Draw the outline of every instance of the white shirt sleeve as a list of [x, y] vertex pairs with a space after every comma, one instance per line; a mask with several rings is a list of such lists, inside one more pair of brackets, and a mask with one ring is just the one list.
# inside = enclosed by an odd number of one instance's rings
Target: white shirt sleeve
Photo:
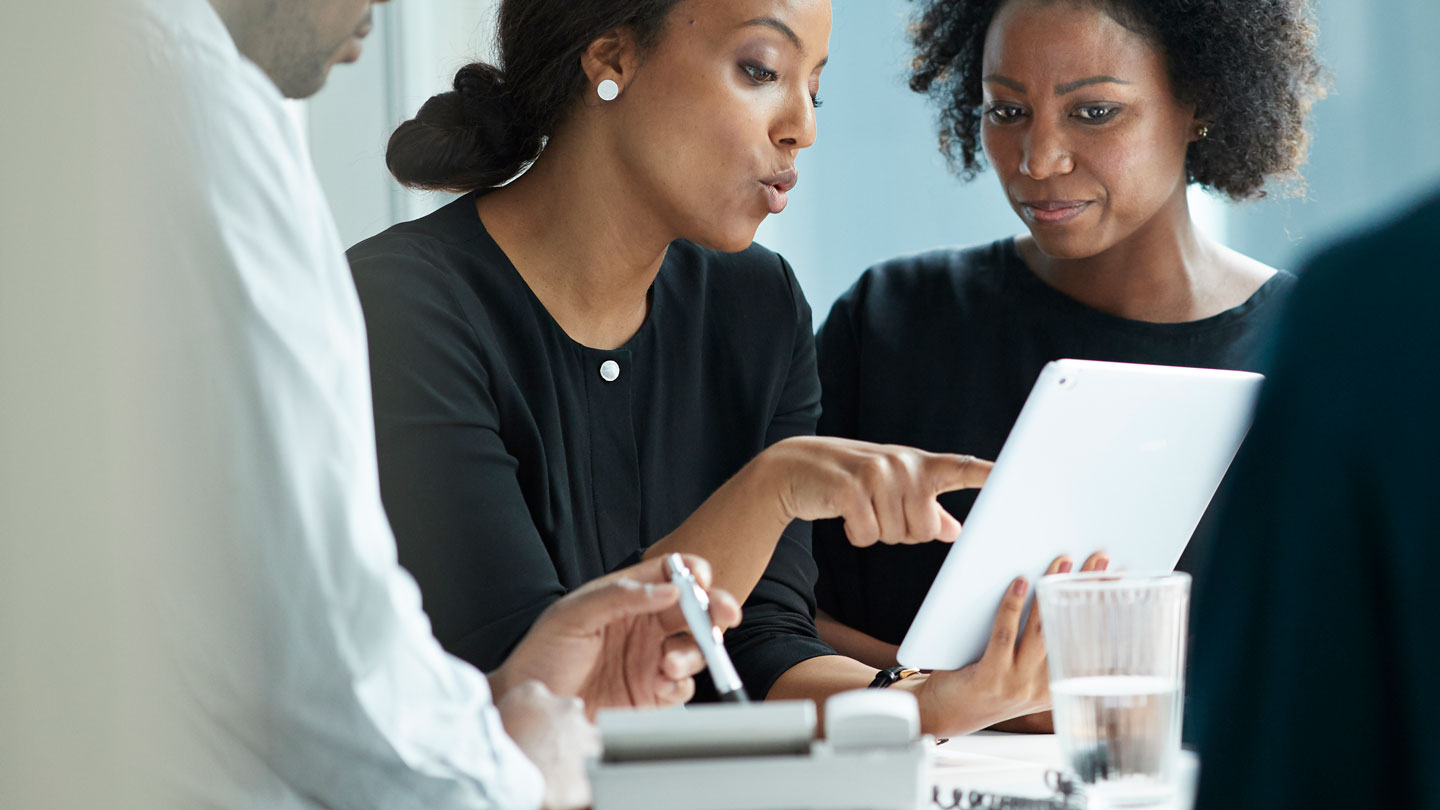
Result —
[[137, 210], [135, 239], [150, 268], [127, 287], [148, 338], [124, 373], [142, 418], [124, 428], [144, 469], [129, 493], [155, 563], [148, 584], [175, 667], [189, 750], [173, 775], [192, 806], [354, 809], [537, 808], [544, 793], [540, 773], [504, 733], [484, 676], [442, 650], [432, 636], [415, 584], [399, 564], [379, 496], [364, 323], [334, 226], [294, 121], [270, 80], [239, 55], [205, 0], [145, 0], [129, 28], [143, 53], [139, 102], [154, 109], [143, 131], [114, 133], [118, 149], [145, 154], [132, 200], [117, 201]]

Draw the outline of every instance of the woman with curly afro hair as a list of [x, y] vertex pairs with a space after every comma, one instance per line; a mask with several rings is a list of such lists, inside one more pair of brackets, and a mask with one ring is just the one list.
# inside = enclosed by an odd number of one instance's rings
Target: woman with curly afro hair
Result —
[[[988, 164], [1028, 233], [968, 249], [946, 249], [894, 259], [869, 269], [835, 305], [818, 336], [823, 398], [822, 433], [995, 458], [1043, 364], [1062, 357], [1216, 368], [1253, 368], [1259, 339], [1296, 279], [1215, 242], [1195, 227], [1186, 192], [1195, 183], [1238, 200], [1263, 196], [1269, 181], [1296, 184], [1307, 143], [1305, 120], [1312, 102], [1323, 94], [1311, 13], [1304, 0], [934, 0], [924, 4], [911, 34], [917, 52], [909, 83], [940, 106], [940, 147], [966, 181]], [[819, 525], [815, 534], [822, 636], [837, 649], [879, 667], [890, 664], [945, 555], [945, 546], [852, 548], [833, 526]], [[942, 505], [963, 520], [974, 494], [942, 498]]]

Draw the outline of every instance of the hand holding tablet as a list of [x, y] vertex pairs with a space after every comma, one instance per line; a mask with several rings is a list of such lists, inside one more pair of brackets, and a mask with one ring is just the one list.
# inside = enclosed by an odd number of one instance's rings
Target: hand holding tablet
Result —
[[1075, 559], [1104, 548], [1116, 569], [1171, 570], [1180, 556], [1245, 435], [1262, 376], [1253, 373], [1059, 359], [1047, 365], [1041, 373], [967, 520], [964, 539], [952, 548], [898, 652], [901, 664], [925, 669], [957, 670], [981, 658], [991, 640], [993, 609], [1015, 578], [1040, 576], [1051, 561], [1066, 554]]
[[[1023, 576], [1009, 583], [990, 623], [990, 633], [982, 658], [965, 668], [932, 672], [915, 684], [915, 694], [923, 715], [931, 717], [938, 736], [957, 736], [990, 727], [998, 722], [1046, 711], [1051, 706], [1045, 646], [1040, 622], [1024, 620], [1025, 606], [1035, 586]], [[1081, 571], [1105, 570], [1109, 561], [1104, 553], [1094, 553], [1083, 563]], [[1074, 567], [1070, 557], [1063, 556], [1052, 561], [1045, 573], [1069, 573]], [[975, 700], [977, 695], [985, 696], [985, 700]]]

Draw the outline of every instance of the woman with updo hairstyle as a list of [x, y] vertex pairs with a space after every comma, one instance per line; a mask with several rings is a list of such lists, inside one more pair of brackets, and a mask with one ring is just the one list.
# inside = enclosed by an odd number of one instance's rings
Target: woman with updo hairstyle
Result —
[[[417, 580], [435, 635], [449, 651], [492, 672], [543, 610], [567, 591], [645, 557], [682, 550], [710, 560], [714, 584], [744, 600], [744, 621], [725, 636], [728, 650], [751, 697], [814, 699], [876, 682], [877, 669], [834, 653], [815, 630], [810, 519], [841, 517], [848, 543], [918, 543], [956, 538], [960, 525], [937, 505], [938, 492], [981, 485], [990, 465], [969, 456], [814, 437], [820, 399], [810, 310], [786, 261], [751, 242], [762, 219], [782, 211], [797, 180], [795, 157], [816, 138], [815, 107], [831, 29], [829, 0], [653, 1], [505, 0], [499, 11], [499, 64], [473, 64], [394, 133], [387, 156], [393, 175], [411, 187], [458, 192], [460, 198], [427, 217], [391, 228], [349, 252], [370, 338], [381, 491], [404, 564]], [[1039, 629], [1019, 629], [1027, 584], [1020, 579], [999, 605], [994, 652], [966, 670], [911, 677], [880, 673], [880, 681], [916, 694], [925, 731], [946, 736], [975, 730], [1049, 705]], [[646, 672], [609, 672], [613, 695], [586, 695], [590, 708], [645, 702]]]
[[[1238, 200], [1261, 197], [1270, 183], [1299, 187], [1297, 170], [1306, 155], [1306, 113], [1322, 92], [1312, 16], [1305, 0], [934, 0], [923, 4], [911, 33], [916, 52], [909, 84], [940, 108], [940, 147], [966, 181], [988, 164], [1028, 233], [975, 247], [937, 250], [887, 261], [869, 269], [835, 305], [817, 336], [823, 400], [820, 434], [905, 444], [940, 453], [959, 447], [991, 459], [998, 454], [1044, 364], [1062, 358], [1253, 370], [1259, 342], [1297, 279], [1229, 249], [1199, 231], [1188, 208], [1187, 189], [1196, 184]], [[821, 636], [837, 649], [879, 667], [890, 663], [943, 560], [944, 547], [853, 548], [832, 524], [815, 528]], [[951, 513], [964, 519], [974, 495], [957, 492], [940, 500]], [[1180, 567], [1192, 567], [1194, 543]]]

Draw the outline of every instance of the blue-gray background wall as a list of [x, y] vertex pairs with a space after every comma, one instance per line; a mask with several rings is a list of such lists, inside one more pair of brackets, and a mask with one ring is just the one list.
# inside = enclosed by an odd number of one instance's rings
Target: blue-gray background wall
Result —
[[1232, 206], [1226, 225], [1232, 246], [1274, 265], [1288, 266], [1360, 223], [1390, 210], [1440, 182], [1440, 12], [1440, 3], [1430, 0], [1326, 0], [1318, 5], [1322, 57], [1333, 75], [1332, 93], [1316, 105], [1313, 121], [1314, 142], [1305, 175], [1309, 186], [1304, 199], [1275, 199], [1254, 205]]
[[[948, 173], [936, 146], [935, 113], [926, 100], [904, 88], [909, 55], [904, 30], [917, 4], [903, 0], [836, 0], [831, 47], [832, 63], [823, 76], [819, 142], [801, 158], [802, 185], [795, 193], [791, 209], [763, 225], [759, 240], [790, 258], [815, 309], [817, 326], [831, 303], [867, 265], [884, 258], [936, 246], [987, 241], [1024, 229], [1005, 204], [994, 175], [986, 172], [967, 185]], [[1317, 5], [1322, 58], [1333, 74], [1332, 92], [1314, 108], [1312, 157], [1304, 172], [1308, 185], [1304, 198], [1272, 197], [1257, 203], [1235, 204], [1206, 195], [1192, 195], [1197, 216], [1212, 233], [1235, 248], [1272, 265], [1293, 268], [1317, 245], [1440, 180], [1440, 4], [1432, 0], [1325, 0]]]
[[[909, 57], [904, 31], [916, 5], [908, 0], [835, 0], [830, 65], [823, 76], [819, 142], [800, 157], [801, 180], [787, 212], [764, 223], [758, 240], [790, 258], [820, 320], [832, 302], [866, 266], [887, 257], [943, 245], [988, 241], [1022, 230], [989, 172], [966, 185], [950, 174], [936, 148], [934, 113], [924, 99], [905, 89], [905, 72]], [[1391, 209], [1440, 179], [1440, 1], [1426, 0], [1323, 0], [1317, 3], [1322, 57], [1333, 74], [1333, 92], [1316, 106], [1306, 196], [1235, 205], [1200, 194], [1192, 195], [1202, 226], [1230, 245], [1275, 266], [1294, 268], [1311, 250], [1345, 230]], [[310, 105], [311, 137], [319, 169], [347, 242], [356, 241], [396, 221], [417, 216], [444, 199], [399, 191], [383, 172], [383, 147], [390, 128], [442, 85], [458, 64], [488, 48], [495, 0], [405, 0], [377, 8], [379, 30], [362, 65], [338, 68], [331, 86]]]

